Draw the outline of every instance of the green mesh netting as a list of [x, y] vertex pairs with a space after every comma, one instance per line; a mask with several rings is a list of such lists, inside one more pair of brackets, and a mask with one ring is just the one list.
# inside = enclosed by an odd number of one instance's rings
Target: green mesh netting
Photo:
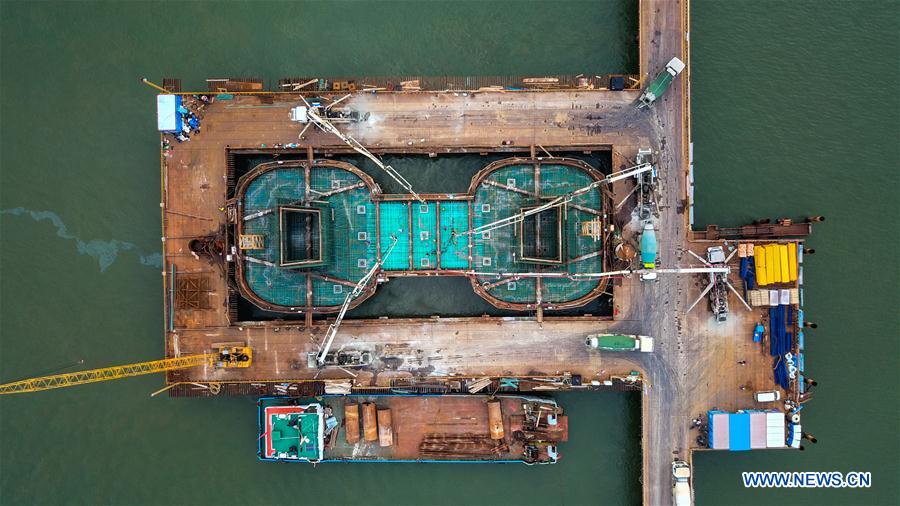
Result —
[[440, 203], [441, 246], [441, 269], [469, 269], [468, 252], [469, 236], [462, 233], [469, 229], [469, 202], [456, 202], [444, 201]]
[[322, 256], [324, 265], [313, 268], [278, 267], [280, 256], [280, 241], [276, 208], [283, 205], [299, 205], [305, 193], [303, 168], [290, 167], [274, 169], [259, 176], [249, 184], [244, 200], [244, 216], [253, 216], [260, 211], [273, 210], [267, 214], [244, 221], [244, 234], [264, 235], [264, 249], [244, 251], [244, 255], [267, 264], [244, 259], [245, 277], [251, 289], [261, 298], [274, 304], [293, 307], [306, 305], [307, 276], [312, 275], [312, 306], [329, 306], [340, 305], [346, 296], [346, 286], [316, 277], [316, 275], [340, 279], [355, 283], [375, 264], [376, 234], [374, 204], [366, 187], [347, 190], [325, 197], [323, 193], [346, 188], [362, 182], [358, 176], [345, 170], [331, 167], [315, 167], [311, 169], [310, 186], [313, 201], [310, 205], [320, 209], [323, 238]]
[[[598, 188], [574, 199], [562, 214], [565, 263], [561, 265], [537, 265], [519, 261], [519, 226], [508, 226], [473, 236], [473, 269], [482, 273], [549, 272], [588, 273], [602, 271], [602, 259], [599, 255], [573, 262], [572, 260], [599, 250], [603, 246], [591, 237], [581, 237], [581, 224], [595, 217], [592, 213], [574, 208], [578, 206], [598, 211], [602, 210], [602, 196]], [[535, 169], [531, 164], [504, 167], [490, 174], [488, 179], [502, 185], [528, 191], [530, 195], [483, 183], [477, 189], [473, 205], [473, 226], [477, 227], [518, 213], [524, 208], [535, 206], [545, 202], [535, 196]], [[560, 196], [586, 186], [594, 181], [590, 174], [580, 169], [563, 165], [541, 165], [540, 194], [543, 198]], [[572, 280], [544, 277], [542, 281], [542, 302], [562, 302], [574, 300], [587, 294], [598, 285], [598, 280]], [[490, 288], [489, 293], [501, 300], [516, 303], [532, 303], [536, 301], [536, 280], [523, 278], [513, 282], [499, 284]], [[502, 279], [497, 276], [479, 276], [478, 281], [482, 283], [494, 283]]]
[[[250, 287], [259, 297], [274, 304], [291, 307], [340, 305], [355, 283], [375, 264], [377, 246], [385, 254], [396, 237], [397, 244], [382, 266], [387, 271], [437, 269], [439, 249], [441, 269], [472, 270], [485, 273], [548, 272], [588, 273], [602, 271], [602, 256], [590, 254], [599, 251], [602, 245], [591, 237], [581, 235], [582, 224], [597, 217], [590, 210], [601, 211], [602, 197], [599, 188], [582, 195], [568, 205], [560, 215], [563, 244], [557, 249], [556, 218], [542, 222], [541, 237], [544, 248], [531, 247], [530, 252], [546, 254], [548, 240], [563, 256], [564, 264], [538, 264], [521, 261], [519, 226], [507, 226], [483, 234], [465, 235], [471, 216], [472, 226], [476, 227], [514, 215], [524, 208], [535, 206], [590, 184], [594, 179], [582, 169], [561, 165], [541, 165], [540, 198], [535, 197], [535, 169], [531, 164], [502, 167], [487, 177], [497, 185], [480, 184], [472, 201], [430, 201], [424, 204], [414, 201], [385, 201], [378, 204], [380, 226], [376, 228], [376, 208], [366, 187], [348, 189], [362, 180], [354, 174], [339, 168], [314, 166], [310, 172], [312, 201], [304, 205], [304, 175], [301, 167], [278, 168], [261, 175], [250, 183], [244, 197], [244, 234], [263, 235], [264, 248], [244, 251], [245, 276]], [[313, 207], [321, 211], [323, 266], [280, 267], [280, 237], [277, 207], [286, 205]], [[514, 303], [534, 303], [537, 299], [537, 281], [532, 277], [509, 282], [497, 275], [487, 274], [478, 278], [495, 298]], [[570, 301], [584, 296], [597, 286], [598, 280], [577, 280], [544, 277], [541, 282], [541, 300], [549, 303]], [[472, 266], [468, 257], [470, 240], [473, 247]], [[312, 300], [307, 301], [307, 284], [311, 287]], [[532, 246], [533, 237], [526, 236], [524, 244]], [[322, 277], [345, 280], [338, 284]]]

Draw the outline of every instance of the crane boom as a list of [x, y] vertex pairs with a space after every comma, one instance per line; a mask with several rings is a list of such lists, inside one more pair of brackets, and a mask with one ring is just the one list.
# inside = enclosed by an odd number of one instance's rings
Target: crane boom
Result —
[[[398, 172], [392, 167], [383, 163], [379, 158], [372, 153], [354, 138], [341, 132], [333, 123], [326, 118], [318, 114], [316, 107], [312, 107], [307, 102], [308, 108], [306, 112], [307, 118], [318, 127], [324, 131], [332, 134], [340, 139], [355, 151], [369, 159], [390, 176], [417, 200], [422, 204], [426, 203], [424, 199], [412, 189], [411, 184]], [[338, 100], [340, 101], [348, 97], [346, 96]], [[334, 102], [332, 106], [338, 102]]]
[[8, 383], [0, 385], [0, 395], [33, 392], [73, 386], [111, 380], [207, 365], [219, 367], [250, 367], [252, 353], [249, 347], [225, 347], [214, 353], [198, 354], [89, 370], [76, 372], [37, 377]]
[[555, 278], [578, 279], [589, 279], [620, 276], [627, 276], [633, 274], [659, 273], [664, 274], [690, 274], [713, 273], [728, 274], [730, 271], [729, 267], [689, 267], [673, 268], [651, 269], [626, 269], [622, 270], [593, 273], [544, 272], [498, 272], [474, 271], [466, 271], [465, 274], [482, 277], [514, 277], [521, 278], [538, 277]]
[[0, 395], [5, 394], [33, 392], [129, 377], [155, 373], [198, 366], [210, 363], [216, 358], [217, 354], [202, 354], [137, 363], [55, 375], [32, 378], [0, 385]]
[[345, 299], [334, 323], [329, 326], [323, 346], [316, 356], [316, 364], [320, 367], [325, 364], [326, 357], [344, 317], [352, 301], [360, 295], [375, 275], [381, 268], [384, 262], [391, 253], [399, 240], [395, 236], [390, 246], [379, 262], [376, 262], [373, 266], [359, 281]]

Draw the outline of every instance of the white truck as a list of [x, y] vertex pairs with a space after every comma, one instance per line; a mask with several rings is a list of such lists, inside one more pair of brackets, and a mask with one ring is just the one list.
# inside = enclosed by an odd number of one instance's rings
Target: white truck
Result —
[[755, 393], [755, 397], [756, 401], [761, 403], [766, 402], [775, 402], [781, 399], [781, 393], [778, 391], [760, 391]]
[[674, 461], [672, 465], [673, 483], [673, 504], [676, 506], [691, 506], [693, 503], [692, 492], [690, 484], [691, 471], [690, 466], [687, 462], [681, 461]]

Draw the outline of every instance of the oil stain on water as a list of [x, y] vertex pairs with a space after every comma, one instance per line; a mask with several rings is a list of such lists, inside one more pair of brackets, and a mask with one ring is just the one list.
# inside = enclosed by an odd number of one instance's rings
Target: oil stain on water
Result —
[[57, 236], [65, 240], [74, 241], [78, 253], [89, 256], [97, 260], [100, 271], [105, 272], [117, 259], [122, 252], [130, 252], [134, 254], [142, 265], [159, 268], [163, 266], [162, 256], [160, 252], [147, 254], [140, 251], [135, 244], [114, 239], [110, 240], [102, 240], [94, 239], [86, 241], [71, 233], [58, 215], [51, 211], [41, 211], [31, 210], [21, 207], [0, 210], [0, 215], [5, 215], [21, 217], [28, 217], [37, 222], [50, 222], [55, 229]]

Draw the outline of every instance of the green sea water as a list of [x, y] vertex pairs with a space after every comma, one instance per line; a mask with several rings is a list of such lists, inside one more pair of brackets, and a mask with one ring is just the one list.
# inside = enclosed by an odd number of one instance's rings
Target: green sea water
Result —
[[[636, 1], [496, 2], [5, 2], [0, 10], [0, 381], [78, 367], [93, 367], [158, 358], [162, 353], [162, 298], [157, 151], [152, 93], [137, 78], [173, 76], [199, 87], [208, 76], [255, 75], [268, 79], [305, 74], [423, 75], [597, 73], [635, 70]], [[807, 368], [820, 384], [804, 416], [804, 427], [820, 439], [804, 452], [709, 453], [696, 458], [697, 504], [894, 504], [898, 502], [898, 266], [898, 99], [898, 4], [890, 1], [801, 1], [797, 2], [694, 0], [692, 6], [693, 129], [698, 223], [739, 224], [758, 217], [827, 215], [809, 242], [819, 252], [806, 260], [807, 313], [820, 327], [807, 336]], [[639, 398], [628, 394], [568, 394], [560, 397], [573, 419], [563, 462], [556, 466], [360, 465], [298, 466], [258, 463], [255, 454], [255, 404], [251, 398], [189, 399], [148, 398], [161, 384], [160, 377], [144, 377], [0, 400], [0, 504], [511, 504], [634, 504], [640, 501]], [[874, 486], [867, 490], [746, 491], [739, 483], [741, 470], [872, 470]]]

